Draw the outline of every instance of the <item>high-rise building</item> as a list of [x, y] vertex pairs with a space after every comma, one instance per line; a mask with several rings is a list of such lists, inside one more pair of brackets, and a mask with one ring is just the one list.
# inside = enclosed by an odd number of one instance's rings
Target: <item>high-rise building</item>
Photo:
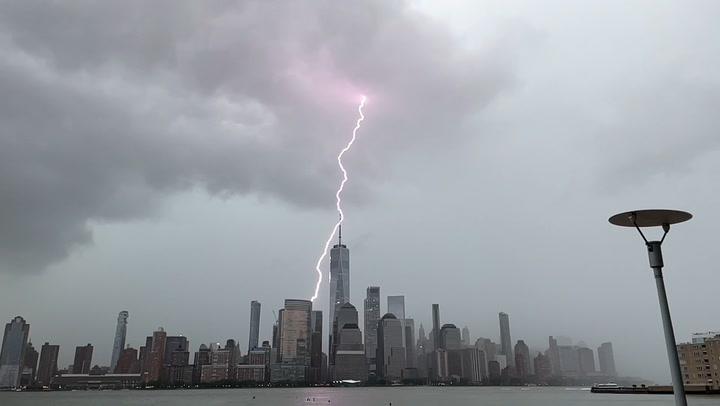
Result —
[[[189, 363], [189, 346], [190, 344], [186, 336], [166, 336], [165, 343], [165, 347], [163, 355], [163, 365], [184, 365], [180, 361], [187, 353], [188, 361]], [[172, 361], [175, 354], [175, 362]]]
[[404, 337], [406, 352], [406, 358], [407, 368], [417, 368], [417, 358], [415, 344], [414, 323], [414, 319], [407, 318], [403, 320]]
[[146, 348], [145, 361], [143, 367], [143, 374], [142, 378], [144, 382], [151, 382], [160, 380], [161, 376], [162, 368], [164, 364], [164, 358], [167, 336], [167, 334], [161, 326], [157, 331], [153, 332], [152, 341], [150, 347]]
[[465, 327], [462, 330], [462, 347], [465, 348], [470, 347], [472, 344], [470, 338], [470, 334], [469, 330], [467, 326], [463, 326]]
[[381, 318], [378, 328], [378, 342], [377, 361], [378, 375], [388, 379], [402, 379], [402, 371], [405, 367], [405, 350], [402, 339], [402, 323], [392, 313], [387, 313]]
[[462, 348], [462, 344], [461, 331], [453, 324], [444, 324], [440, 330], [440, 348], [444, 349], [448, 351], [453, 350], [459, 350]]
[[440, 335], [440, 321], [439, 304], [432, 304], [432, 316], [433, 330], [431, 338], [433, 342], [433, 349], [437, 350], [441, 348], [439, 344], [440, 344], [439, 333]]
[[597, 351], [598, 351], [598, 356], [600, 368], [600, 372], [605, 375], [610, 376], [616, 376], [617, 374], [615, 366], [614, 355], [611, 341], [601, 344]]
[[85, 346], [80, 346], [76, 347], [73, 366], [72, 374], [89, 374], [90, 370], [92, 366], [93, 346], [89, 343]]
[[514, 357], [511, 337], [510, 330], [509, 315], [501, 311], [499, 314], [500, 329], [501, 341], [501, 354], [505, 355], [509, 366], [514, 366]]
[[51, 380], [58, 372], [58, 364], [57, 366], [59, 351], [59, 345], [50, 345], [47, 341], [41, 348], [38, 372], [37, 375], [37, 384], [47, 386], [49, 385]]
[[377, 333], [378, 323], [380, 319], [380, 287], [376, 286], [369, 286], [366, 291], [366, 298], [364, 302], [365, 347], [366, 357], [369, 360], [371, 372], [375, 370], [375, 361], [377, 346]]
[[279, 358], [282, 363], [305, 364], [307, 357], [308, 365], [310, 352], [312, 302], [308, 300], [292, 299], [286, 299], [284, 309], [280, 310], [279, 344], [280, 342], [279, 354]]
[[329, 327], [328, 332], [332, 335], [333, 328], [333, 324], [337, 310], [344, 304], [350, 302], [350, 257], [349, 250], [346, 245], [342, 243], [341, 226], [338, 231], [338, 244], [334, 245], [330, 252], [330, 274], [329, 313]]
[[[516, 355], [516, 361], [518, 359], [517, 355], [522, 355], [523, 364], [522, 367], [523, 374], [519, 376], [534, 375], [534, 368], [533, 361], [530, 356], [529, 347], [525, 344], [524, 340], [518, 340], [514, 348], [514, 351]], [[516, 368], [519, 372], [520, 366], [516, 364]]]
[[534, 359], [533, 364], [536, 378], [539, 382], [543, 382], [552, 376], [552, 370], [550, 361], [549, 357], [545, 356], [539, 352], [538, 354]]
[[330, 358], [330, 365], [335, 365], [335, 356], [338, 346], [340, 343], [340, 334], [345, 325], [349, 324], [356, 325], [358, 324], [358, 313], [356, 309], [350, 302], [342, 304], [335, 314], [335, 319], [333, 323], [333, 328], [331, 341]]
[[248, 346], [248, 353], [259, 345], [259, 329], [260, 325], [261, 303], [254, 300], [251, 301], [250, 324]]
[[111, 358], [110, 371], [114, 372], [117, 363], [122, 351], [124, 350], [125, 346], [127, 332], [127, 328], [129, 313], [126, 311], [121, 311], [118, 315], [117, 322], [116, 331], [114, 339], [113, 349]]
[[207, 365], [211, 365], [211, 356], [212, 352], [209, 347], [205, 344], [201, 344], [198, 351], [195, 353], [194, 357], [193, 374], [192, 376], [193, 384], [196, 385], [202, 382], [202, 368]]
[[483, 352], [476, 348], [466, 348], [461, 350], [462, 368], [462, 377], [468, 382], [472, 384], [478, 384], [482, 382], [483, 378], [487, 377], [486, 360]]
[[115, 367], [115, 374], [138, 374], [141, 372], [139, 359], [138, 358], [138, 350], [133, 348], [128, 347], [122, 351]]
[[562, 375], [561, 369], [561, 365], [559, 355], [558, 344], [557, 340], [552, 337], [554, 336], [549, 336], [549, 347], [547, 353], [551, 367], [552, 375], [558, 377]]
[[565, 346], [557, 345], [558, 355], [561, 375], [573, 377], [574, 376], [578, 376], [580, 372], [580, 363], [577, 348], [572, 346]]
[[593, 351], [590, 348], [582, 347], [577, 349], [578, 353], [578, 357], [580, 366], [580, 373], [585, 375], [595, 373], [596, 371]]
[[405, 299], [403, 295], [398, 295], [394, 296], [387, 296], [387, 307], [388, 305], [387, 313], [391, 313], [391, 314], [395, 315], [398, 320], [401, 320], [405, 318]]
[[29, 325], [24, 318], [17, 316], [11, 322], [7, 323], [5, 327], [2, 345], [0, 352], [0, 388], [5, 387], [15, 387], [19, 386], [24, 364], [25, 350], [27, 345], [29, 334]]
[[24, 360], [24, 368], [22, 374], [24, 378], [21, 381], [22, 386], [33, 386], [35, 382], [35, 378], [37, 370], [39, 354], [38, 353], [33, 346], [29, 341], [25, 351]]
[[[334, 380], [354, 380], [365, 381], [368, 377], [368, 365], [363, 343], [361, 331], [356, 323], [345, 323], [340, 330], [338, 337], [338, 344], [335, 355], [334, 376]], [[338, 315], [342, 312], [342, 307]]]
[[323, 318], [323, 312], [318, 310], [313, 310], [311, 314], [311, 338], [310, 361], [309, 381], [314, 382], [322, 382], [324, 379], [322, 372], [324, 368], [323, 361], [322, 342], [323, 328], [322, 330]]

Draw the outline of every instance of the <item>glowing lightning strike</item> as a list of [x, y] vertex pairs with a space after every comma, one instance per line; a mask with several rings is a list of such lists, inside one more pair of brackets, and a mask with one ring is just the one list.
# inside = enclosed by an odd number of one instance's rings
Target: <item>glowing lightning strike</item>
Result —
[[339, 214], [339, 220], [335, 225], [332, 232], [325, 244], [323, 252], [318, 261], [316, 266], [316, 270], [318, 274], [318, 279], [314, 294], [311, 299], [313, 302], [318, 296], [322, 280], [322, 272], [320, 268], [323, 261], [327, 255], [330, 244], [334, 236], [344, 219], [344, 214], [341, 207], [341, 194], [345, 185], [348, 180], [348, 176], [342, 161], [343, 155], [351, 148], [355, 141], [357, 132], [361, 125], [361, 122], [365, 119], [362, 110], [365, 104], [366, 98], [363, 94], [358, 110], [360, 117], [359, 117], [353, 130], [351, 139], [344, 149], [342, 149], [337, 158], [338, 165], [344, 175], [336, 194], [336, 208]]

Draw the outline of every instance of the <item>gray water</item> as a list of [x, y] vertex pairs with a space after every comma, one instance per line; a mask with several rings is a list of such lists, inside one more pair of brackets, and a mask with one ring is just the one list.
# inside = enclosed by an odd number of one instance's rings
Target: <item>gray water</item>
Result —
[[[530, 406], [575, 406], [579, 405], [602, 406], [624, 406], [634, 405], [649, 406], [674, 405], [673, 395], [642, 395], [594, 394], [588, 391], [553, 388], [441, 387], [392, 387], [388, 388], [310, 388], [288, 389], [234, 389], [146, 391], [37, 392], [0, 392], [0, 406], [91, 406], [114, 406], [167, 405], [188, 406], [192, 405], [207, 406], [300, 406], [334, 405], [339, 406], [394, 406], [465, 406], [476, 405], [491, 406], [495, 405]], [[689, 396], [689, 405], [720, 405], [720, 396]]]

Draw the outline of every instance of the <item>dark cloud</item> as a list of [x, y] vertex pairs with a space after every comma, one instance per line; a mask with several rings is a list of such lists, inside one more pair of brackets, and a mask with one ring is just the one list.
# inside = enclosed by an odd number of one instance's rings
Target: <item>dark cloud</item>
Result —
[[216, 194], [254, 194], [309, 208], [326, 203], [338, 176], [333, 157], [352, 130], [360, 93], [368, 94], [368, 136], [348, 162], [362, 159], [370, 165], [352, 196], [358, 201], [372, 194], [366, 179], [382, 179], [397, 153], [413, 144], [418, 148], [451, 145], [463, 137], [462, 125], [511, 83], [511, 57], [502, 41], [471, 52], [455, 42], [448, 28], [396, 1], [348, 2], [326, 1], [282, 1], [213, 2], [173, 1], [105, 3], [90, 1], [62, 2], [17, 1], [0, 3], [0, 222], [0, 271], [35, 271], [68, 255], [75, 246], [92, 242], [90, 221], [119, 221], [151, 215], [164, 196], [199, 185]]

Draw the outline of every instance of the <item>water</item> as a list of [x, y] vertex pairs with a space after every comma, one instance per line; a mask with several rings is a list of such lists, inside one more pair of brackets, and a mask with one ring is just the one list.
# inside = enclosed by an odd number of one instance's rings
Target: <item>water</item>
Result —
[[[575, 406], [579, 405], [602, 406], [627, 406], [634, 405], [649, 406], [674, 405], [673, 395], [639, 395], [597, 394], [577, 389], [552, 388], [442, 387], [391, 387], [387, 388], [321, 388], [277, 389], [226, 389], [151, 391], [117, 391], [14, 393], [10, 392], [0, 392], [0, 406], [97, 406], [142, 406], [150, 405], [205, 406], [301, 406], [333, 405], [338, 406], [393, 406], [480, 406]], [[720, 405], [720, 396], [689, 396], [689, 405]]]

